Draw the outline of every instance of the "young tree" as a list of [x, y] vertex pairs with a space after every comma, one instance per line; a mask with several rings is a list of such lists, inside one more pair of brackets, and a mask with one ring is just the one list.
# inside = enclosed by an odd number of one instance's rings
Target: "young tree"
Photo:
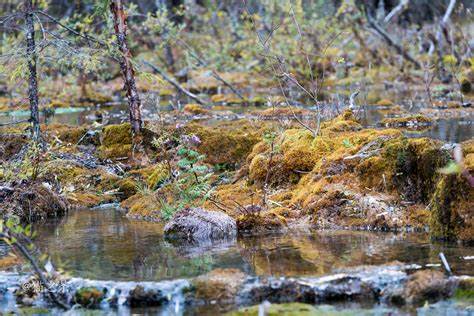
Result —
[[30, 113], [30, 119], [32, 126], [32, 136], [35, 143], [38, 143], [41, 137], [40, 132], [39, 112], [38, 105], [39, 103], [38, 92], [37, 63], [37, 56], [35, 40], [34, 5], [32, 0], [25, 0], [24, 5], [25, 32], [26, 42], [26, 55], [29, 73], [28, 86], [28, 90]]
[[137, 90], [133, 65], [131, 59], [131, 54], [127, 42], [127, 17], [124, 9], [122, 0], [110, 0], [110, 8], [113, 18], [114, 27], [116, 38], [118, 48], [121, 54], [119, 60], [121, 71], [123, 78], [129, 105], [130, 123], [131, 121], [132, 130], [135, 135], [139, 135], [142, 127], [141, 110], [141, 101]]

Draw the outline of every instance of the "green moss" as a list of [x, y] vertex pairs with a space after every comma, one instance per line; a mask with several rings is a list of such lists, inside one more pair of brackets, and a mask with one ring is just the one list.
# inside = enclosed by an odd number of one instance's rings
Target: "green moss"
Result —
[[468, 242], [474, 241], [474, 225], [472, 213], [474, 209], [474, 194], [472, 189], [465, 178], [459, 174], [451, 174], [449, 175], [444, 175], [436, 185], [436, 190], [430, 203], [430, 233], [433, 238], [453, 240], [458, 239]]
[[[312, 305], [300, 303], [286, 303], [284, 304], [272, 304], [265, 307], [265, 315], [272, 316], [278, 316], [282, 315], [291, 316], [320, 316], [324, 315], [328, 316], [335, 315], [343, 316], [348, 315], [354, 315], [354, 310], [342, 311], [338, 311], [332, 307], [326, 306], [319, 306], [317, 307]], [[259, 304], [255, 306], [242, 308], [237, 311], [233, 311], [225, 315], [231, 316], [250, 315], [260, 315], [259, 311], [261, 308]]]
[[205, 126], [200, 124], [194, 123], [189, 124], [186, 129], [189, 134], [195, 134], [200, 138], [201, 142], [199, 146], [199, 152], [203, 153], [206, 157], [205, 161], [213, 165], [219, 164], [238, 165], [243, 162], [252, 149], [255, 144], [259, 142], [265, 130], [265, 126], [254, 126], [245, 120], [220, 123], [214, 126]]
[[116, 185], [119, 190], [120, 195], [121, 194], [120, 198], [123, 199], [129, 198], [131, 196], [137, 193], [137, 190], [138, 182], [131, 178], [125, 178], [121, 180]]
[[81, 288], [76, 291], [74, 299], [76, 303], [81, 305], [85, 307], [91, 307], [99, 305], [100, 303], [104, 298], [104, 292], [95, 287], [83, 287], [85, 288]]
[[102, 132], [101, 142], [101, 146], [99, 148], [99, 156], [103, 159], [109, 158], [110, 159], [127, 157], [130, 156], [132, 147], [132, 136], [131, 127], [129, 123], [124, 123], [117, 125], [109, 125], [105, 127]]
[[170, 177], [170, 174], [168, 166], [164, 163], [160, 163], [155, 166], [153, 171], [147, 178], [147, 184], [150, 189], [155, 189], [164, 181]]

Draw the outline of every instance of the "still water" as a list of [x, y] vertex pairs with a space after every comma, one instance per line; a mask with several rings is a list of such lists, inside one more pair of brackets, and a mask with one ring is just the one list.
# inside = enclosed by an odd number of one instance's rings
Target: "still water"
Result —
[[163, 224], [130, 220], [114, 208], [95, 210], [84, 210], [72, 212], [60, 221], [44, 223], [37, 228], [37, 243], [44, 252], [49, 254], [56, 266], [72, 276], [103, 280], [116, 280], [155, 281], [196, 276], [217, 268], [238, 268], [252, 275], [295, 276], [328, 274], [335, 269], [366, 264], [381, 264], [397, 260], [402, 262], [437, 266], [439, 262], [438, 256], [439, 252], [444, 252], [456, 274], [474, 275], [474, 260], [469, 260], [474, 254], [474, 247], [463, 246], [455, 243], [432, 243], [426, 234], [343, 231], [325, 231], [303, 230], [269, 235], [240, 237], [236, 240], [220, 244], [182, 245], [174, 245], [163, 239]]

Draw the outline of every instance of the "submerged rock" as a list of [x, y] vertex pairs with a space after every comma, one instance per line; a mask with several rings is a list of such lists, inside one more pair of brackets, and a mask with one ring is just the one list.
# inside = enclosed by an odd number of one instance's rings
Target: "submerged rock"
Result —
[[199, 208], [189, 208], [181, 211], [177, 212], [164, 228], [164, 232], [167, 237], [189, 241], [191, 242], [195, 241], [197, 242], [212, 239], [223, 239], [235, 237], [237, 230], [236, 221], [225, 213], [214, 211], [209, 211]]
[[246, 275], [241, 271], [237, 269], [216, 269], [206, 274], [195, 278], [192, 282], [194, 289], [194, 298], [198, 300], [211, 301], [225, 302], [229, 303], [233, 301], [237, 295], [240, 288], [246, 279]]

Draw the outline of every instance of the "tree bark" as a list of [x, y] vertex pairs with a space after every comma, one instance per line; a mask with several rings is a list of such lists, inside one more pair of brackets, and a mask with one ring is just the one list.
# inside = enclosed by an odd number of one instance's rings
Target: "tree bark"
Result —
[[32, 125], [32, 136], [35, 143], [39, 143], [40, 139], [40, 132], [39, 111], [38, 106], [39, 102], [38, 91], [37, 64], [37, 55], [35, 41], [34, 12], [33, 4], [33, 0], [25, 0], [25, 21], [26, 51], [27, 61], [29, 73], [28, 88], [28, 92], [30, 107], [30, 121]]
[[135, 135], [139, 135], [142, 127], [141, 108], [141, 101], [137, 90], [133, 66], [131, 60], [131, 53], [128, 47], [127, 40], [127, 17], [124, 10], [122, 0], [112, 0], [110, 4], [110, 9], [112, 13], [113, 17], [115, 34], [117, 39], [117, 43], [121, 54], [120, 59], [120, 66], [124, 82], [124, 86], [127, 95], [129, 106], [129, 113], [132, 130]]

